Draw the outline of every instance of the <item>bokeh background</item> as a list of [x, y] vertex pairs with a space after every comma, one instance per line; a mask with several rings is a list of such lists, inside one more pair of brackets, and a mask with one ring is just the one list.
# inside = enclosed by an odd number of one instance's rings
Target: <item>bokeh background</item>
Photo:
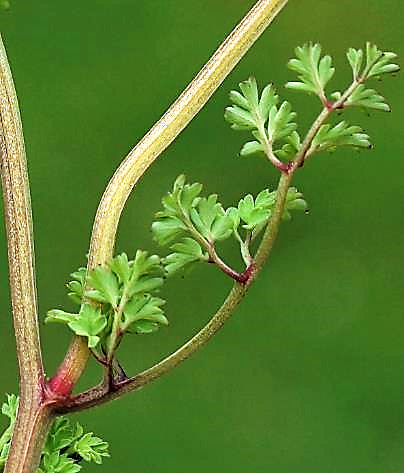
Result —
[[[375, 143], [374, 151], [357, 153], [348, 150], [314, 158], [297, 176], [295, 184], [304, 192], [310, 206], [310, 215], [296, 215], [291, 223], [284, 224], [270, 262], [233, 319], [207, 347], [168, 376], [141, 391], [78, 417], [87, 427], [111, 442], [112, 457], [100, 467], [87, 465], [84, 471], [156, 473], [215, 472], [287, 473], [396, 472], [404, 470], [404, 298], [403, 233], [404, 229], [403, 80], [401, 75], [373, 84], [392, 104], [393, 114], [350, 113], [349, 121], [362, 124]], [[162, 114], [254, 1], [248, 0], [190, 2], [186, 0], [89, 0], [82, 2], [14, 0], [8, 13], [1, 13], [0, 23], [18, 90], [28, 154], [34, 217], [40, 317], [50, 308], [70, 306], [64, 286], [71, 271], [84, 264], [93, 217], [104, 186], [124, 155]], [[247, 135], [232, 132], [222, 119], [229, 89], [253, 73], [261, 84], [273, 81], [299, 112], [300, 130], [305, 130], [319, 109], [317, 100], [283, 89], [283, 84], [295, 76], [284, 67], [295, 46], [309, 40], [319, 41], [333, 57], [338, 71], [331, 88], [342, 88], [350, 79], [344, 51], [350, 46], [361, 47], [367, 39], [402, 55], [403, 7], [401, 0], [290, 0], [288, 6], [243, 60], [204, 109], [146, 175], [130, 199], [121, 222], [117, 249], [133, 255], [137, 247], [158, 251], [148, 228], [163, 196], [179, 173], [185, 172], [190, 180], [204, 182], [206, 191], [219, 193], [225, 205], [234, 204], [242, 195], [276, 185], [277, 174], [264, 160], [236, 158]], [[151, 336], [132, 336], [122, 346], [122, 359], [129, 374], [147, 367], [180, 345], [205, 323], [221, 302], [232, 284], [212, 267], [203, 267], [168, 283], [164, 290], [171, 327]], [[18, 389], [7, 280], [6, 245], [3, 226], [0, 230], [1, 371], [0, 392], [14, 392]], [[47, 374], [54, 372], [71, 338], [66, 328], [41, 325]], [[92, 363], [80, 387], [96, 382], [100, 373]], [[223, 249], [233, 259], [237, 255], [229, 248]]]

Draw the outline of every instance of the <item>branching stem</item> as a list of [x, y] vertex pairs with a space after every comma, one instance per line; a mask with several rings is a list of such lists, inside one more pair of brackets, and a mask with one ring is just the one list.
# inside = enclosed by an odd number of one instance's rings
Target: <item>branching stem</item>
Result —
[[[287, 3], [288, 0], [259, 0], [222, 44], [177, 100], [137, 145], [133, 148], [112, 177], [102, 198], [95, 218], [90, 246], [88, 268], [91, 269], [112, 257], [118, 223], [124, 206], [133, 188], [148, 168], [186, 126], [204, 105], [234, 67]], [[65, 358], [57, 373], [51, 382], [52, 386], [72, 386], [77, 382], [85, 367], [89, 352], [84, 341], [79, 337], [75, 337]]]

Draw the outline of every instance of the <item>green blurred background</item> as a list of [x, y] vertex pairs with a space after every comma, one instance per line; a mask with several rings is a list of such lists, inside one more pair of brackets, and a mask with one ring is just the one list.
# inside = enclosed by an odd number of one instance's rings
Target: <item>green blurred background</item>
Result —
[[[101, 467], [86, 466], [85, 471], [156, 473], [255, 472], [297, 473], [396, 472], [404, 470], [404, 350], [403, 281], [404, 188], [402, 75], [373, 84], [392, 104], [393, 114], [350, 114], [349, 119], [362, 125], [376, 143], [374, 151], [358, 153], [348, 150], [315, 158], [296, 177], [295, 184], [304, 192], [311, 209], [309, 215], [296, 215], [291, 223], [284, 224], [270, 262], [233, 319], [207, 347], [168, 376], [141, 391], [93, 411], [80, 414], [81, 422], [110, 442], [112, 457]], [[191, 2], [187, 0], [89, 0], [84, 2], [13, 0], [11, 10], [0, 15], [0, 23], [14, 75], [22, 112], [32, 188], [40, 317], [51, 307], [70, 307], [63, 287], [71, 271], [84, 264], [93, 217], [103, 188], [124, 155], [168, 107], [253, 2], [244, 0]], [[333, 57], [338, 70], [331, 87], [340, 88], [350, 79], [344, 53], [349, 46], [360, 47], [368, 39], [383, 48], [402, 53], [403, 9], [402, 0], [290, 0], [289, 5], [241, 62], [212, 100], [145, 176], [127, 204], [120, 227], [117, 249], [133, 255], [138, 247], [157, 251], [149, 230], [153, 213], [159, 209], [160, 199], [181, 171], [192, 180], [203, 182], [208, 193], [218, 191], [225, 205], [234, 204], [241, 195], [276, 185], [277, 173], [263, 160], [242, 160], [235, 157], [247, 135], [233, 133], [222, 119], [229, 89], [253, 73], [262, 84], [273, 80], [298, 111], [302, 131], [318, 111], [316, 100], [280, 87], [295, 76], [284, 67], [295, 46], [309, 40], [319, 41]], [[134, 336], [124, 342], [122, 357], [129, 374], [145, 368], [180, 345], [198, 329], [219, 306], [231, 284], [212, 267], [200, 268], [185, 276], [168, 282], [164, 291], [171, 326], [152, 336]], [[0, 227], [0, 282], [2, 354], [0, 392], [14, 392], [18, 389], [9, 302], [5, 235]], [[58, 326], [41, 327], [47, 372], [51, 375], [61, 359], [71, 337], [67, 330]], [[93, 364], [80, 387], [96, 382], [100, 373]]]

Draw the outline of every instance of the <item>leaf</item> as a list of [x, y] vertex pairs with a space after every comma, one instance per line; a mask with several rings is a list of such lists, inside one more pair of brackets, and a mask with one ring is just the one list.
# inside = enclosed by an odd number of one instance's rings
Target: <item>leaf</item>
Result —
[[200, 245], [194, 240], [191, 238], [187, 237], [182, 239], [180, 243], [176, 243], [170, 247], [175, 251], [163, 259], [165, 270], [168, 276], [170, 276], [187, 266], [193, 263], [201, 261], [208, 261], [209, 258], [207, 253], [203, 251]]
[[262, 144], [260, 142], [256, 141], [251, 141], [246, 143], [245, 143], [240, 151], [240, 155], [241, 157], [245, 157], [257, 154], [261, 154], [264, 153], [264, 148]]
[[283, 138], [287, 137], [296, 130], [297, 126], [292, 120], [296, 117], [296, 113], [292, 111], [291, 106], [289, 102], [286, 101], [282, 103], [278, 111], [275, 104], [271, 109], [269, 113], [268, 124], [268, 137], [270, 142], [273, 143]]
[[206, 198], [200, 198], [197, 203], [192, 209], [190, 215], [193, 223], [200, 234], [210, 243], [228, 238], [232, 232], [233, 223], [224, 210], [221, 204], [217, 202], [217, 194], [213, 194]]
[[0, 438], [0, 469], [3, 467], [7, 459], [16, 418], [18, 410], [19, 402], [19, 397], [13, 394], [8, 394], [6, 401], [2, 405], [1, 412], [9, 418], [9, 425], [3, 433]]
[[294, 120], [296, 113], [292, 111], [290, 103], [285, 101], [278, 109], [279, 98], [272, 84], [266, 86], [259, 97], [257, 84], [254, 78], [249, 78], [248, 80], [240, 83], [239, 86], [242, 94], [233, 90], [230, 94], [230, 99], [233, 103], [233, 105], [225, 109], [225, 120], [229, 122], [234, 130], [250, 130], [256, 140], [247, 142], [242, 148], [240, 152], [240, 156], [250, 156], [256, 154], [266, 155], [271, 162], [276, 166], [281, 168], [282, 164], [275, 156], [273, 150], [273, 146], [276, 142], [287, 140], [292, 133], [296, 130], [297, 126]]
[[69, 291], [68, 296], [76, 303], [80, 304], [83, 299], [84, 295], [85, 281], [87, 269], [83, 267], [81, 267], [70, 275], [74, 279], [67, 284]]
[[373, 89], [367, 89], [363, 84], [357, 85], [357, 87], [349, 97], [344, 103], [344, 106], [356, 106], [366, 108], [390, 112], [391, 110], [389, 106], [385, 101], [384, 97], [380, 95]]
[[[246, 223], [243, 226], [244, 229], [252, 230], [256, 227], [264, 224], [268, 221], [270, 216], [270, 210], [263, 205], [257, 205], [257, 202], [255, 202], [251, 194], [249, 194], [239, 201], [238, 208], [238, 212], [240, 219]], [[261, 203], [263, 199], [261, 194]]]
[[290, 220], [291, 216], [290, 211], [295, 210], [299, 211], [303, 211], [307, 210], [307, 202], [303, 198], [303, 194], [298, 191], [295, 187], [290, 187], [288, 190], [285, 205], [284, 212], [282, 216], [283, 220]]
[[74, 431], [72, 426], [69, 420], [65, 417], [60, 417], [55, 420], [48, 434], [45, 445], [43, 451], [44, 453], [51, 454], [54, 452], [58, 452], [63, 449], [64, 449], [70, 445], [74, 438]]
[[91, 432], [90, 432], [83, 435], [77, 440], [73, 443], [71, 448], [74, 452], [81, 456], [85, 461], [90, 462], [94, 462], [98, 464], [102, 464], [103, 457], [107, 457], [110, 456], [108, 452], [108, 443], [97, 437]]
[[193, 203], [200, 193], [202, 189], [202, 185], [198, 183], [188, 184], [184, 175], [180, 175], [174, 183], [173, 190], [162, 198], [163, 210], [156, 214], [156, 221], [153, 222], [152, 227], [153, 236], [160, 245], [165, 245], [174, 241], [185, 233], [189, 228], [189, 223], [190, 213], [193, 207]]
[[350, 146], [358, 148], [370, 148], [371, 146], [368, 135], [362, 132], [362, 129], [358, 126], [351, 126], [343, 120], [333, 127], [329, 124], [322, 125], [312, 141], [310, 148], [308, 151], [307, 156], [320, 151], [333, 151], [339, 146]]
[[48, 311], [45, 319], [45, 323], [51, 323], [49, 322], [59, 323], [63, 323], [68, 324], [78, 318], [78, 314], [74, 314], [66, 312], [62, 310], [57, 309], [53, 309]]
[[42, 458], [41, 464], [38, 471], [45, 473], [76, 473], [81, 470], [81, 466], [74, 462], [74, 460], [70, 458], [65, 454], [61, 454], [58, 452], [54, 452], [50, 454], [45, 454]]
[[88, 338], [88, 348], [94, 348], [100, 342], [100, 336], [99, 336], [107, 324], [107, 318], [99, 309], [94, 307], [89, 304], [84, 304], [81, 308], [80, 312], [75, 319], [68, 323], [69, 328], [75, 333], [80, 336], [84, 336]]
[[119, 283], [117, 278], [113, 272], [107, 266], [99, 266], [88, 273], [87, 278], [87, 283], [92, 289], [85, 291], [85, 297], [94, 301], [104, 303], [108, 303], [112, 305], [112, 307], [116, 308], [118, 304], [120, 296]]
[[384, 52], [378, 49], [377, 46], [367, 42], [366, 45], [366, 65], [364, 74], [366, 79], [372, 77], [376, 76], [377, 77], [387, 73], [392, 73], [397, 72], [401, 69], [397, 64], [390, 62], [395, 59], [396, 59], [397, 55], [392, 52]]
[[332, 66], [332, 60], [330, 56], [326, 55], [321, 58], [321, 46], [317, 43], [308, 43], [295, 49], [296, 57], [288, 62], [288, 67], [292, 70], [298, 73], [299, 82], [288, 82], [285, 87], [318, 95], [323, 102], [326, 100], [325, 87], [334, 74], [335, 70]]
[[361, 70], [363, 59], [363, 50], [359, 49], [349, 48], [346, 54], [347, 56], [348, 61], [351, 67], [353, 72], [353, 77], [355, 81], [359, 78]]
[[135, 330], [135, 332], [140, 333], [137, 329], [137, 325], [130, 327], [130, 325], [142, 320], [144, 320], [154, 323], [156, 330], [161, 325], [168, 325], [168, 321], [160, 307], [165, 304], [164, 300], [160, 298], [147, 295], [143, 295], [141, 296], [135, 296], [125, 305], [124, 312], [124, 321], [122, 325], [122, 330], [126, 331], [129, 327]]
[[159, 244], [163, 246], [173, 241], [182, 235], [187, 229], [184, 223], [178, 218], [173, 216], [174, 217], [167, 217], [158, 219], [160, 220], [152, 222], [152, 232], [155, 239]]
[[131, 265], [129, 261], [126, 253], [121, 253], [123, 254], [118, 255], [111, 260], [108, 265], [118, 278], [119, 284], [126, 284], [131, 276], [132, 270]]

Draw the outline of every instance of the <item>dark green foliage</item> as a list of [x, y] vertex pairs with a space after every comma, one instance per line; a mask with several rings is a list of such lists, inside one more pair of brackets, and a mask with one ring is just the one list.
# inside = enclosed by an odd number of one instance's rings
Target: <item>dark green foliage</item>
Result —
[[[98, 437], [94, 436], [92, 432], [84, 433], [83, 427], [78, 423], [72, 424], [68, 418], [64, 417], [59, 417], [53, 424], [49, 432], [42, 452], [40, 466], [36, 473], [75, 473], [80, 471], [83, 467], [78, 463], [82, 460], [101, 464], [104, 457], [109, 457], [108, 448], [108, 443]], [[2, 413], [9, 418], [9, 426], [0, 438], [0, 471], [2, 471], [7, 457], [19, 403], [19, 398], [13, 394], [7, 396], [7, 400], [2, 404]]]

